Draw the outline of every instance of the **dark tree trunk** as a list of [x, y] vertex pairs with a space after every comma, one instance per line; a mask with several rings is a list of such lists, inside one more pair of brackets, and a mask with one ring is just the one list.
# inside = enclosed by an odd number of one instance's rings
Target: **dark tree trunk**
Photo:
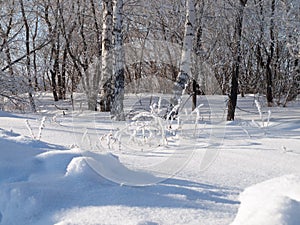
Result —
[[[202, 20], [204, 7], [204, 3], [202, 0], [200, 5], [199, 6], [200, 2], [197, 2], [196, 5], [196, 23], [194, 23], [198, 26], [195, 33], [196, 34], [195, 41], [196, 39], [196, 44], [194, 48], [195, 55], [196, 57], [197, 63], [200, 63], [202, 60], [201, 54], [202, 46], [202, 37], [203, 33]], [[201, 75], [199, 70], [196, 70], [195, 74], [193, 75], [192, 86], [192, 112], [197, 106], [197, 92], [199, 91], [197, 88], [197, 83], [199, 79], [199, 75], [202, 76], [202, 80], [203, 79], [203, 75], [202, 74]]]
[[239, 65], [237, 62], [233, 71], [231, 83], [231, 90], [228, 103], [228, 109], [227, 120], [230, 121], [234, 120], [235, 118], [235, 111], [237, 102], [238, 90], [238, 79], [239, 69]]
[[61, 72], [62, 70], [61, 83], [61, 90], [60, 90], [62, 98], [61, 99], [65, 100], [66, 98], [66, 72], [67, 68], [66, 70], [67, 63], [66, 65], [67, 57], [67, 48], [65, 48], [64, 51], [63, 56], [62, 67]]
[[59, 98], [57, 92], [56, 76], [56, 72], [54, 70], [50, 70], [51, 76], [51, 81], [52, 91], [54, 99], [54, 101], [59, 101]]
[[272, 0], [271, 11], [272, 12], [270, 24], [270, 51], [269, 49], [270, 53], [268, 55], [266, 67], [266, 78], [267, 88], [267, 92], [266, 96], [268, 105], [270, 108], [273, 104], [273, 95], [272, 91], [273, 83], [273, 78], [271, 66], [272, 60], [274, 55], [275, 45], [274, 25], [275, 4], [276, 4], [275, 0]]
[[59, 46], [56, 46], [54, 50], [54, 61], [53, 70], [49, 71], [51, 72], [51, 80], [53, 95], [55, 101], [57, 101], [61, 98], [59, 98], [57, 87], [58, 88], [56, 80], [57, 79], [59, 83], [60, 78], [59, 73]]
[[195, 109], [197, 105], [197, 83], [195, 79], [193, 79], [192, 84], [192, 92], [193, 90], [192, 95], [192, 111], [195, 110]]
[[234, 59], [232, 76], [231, 85], [231, 91], [229, 97], [228, 106], [227, 121], [231, 121], [235, 119], [235, 111], [237, 103], [238, 89], [238, 80], [241, 61], [241, 44], [242, 36], [243, 18], [243, 14], [245, 6], [246, 6], [247, 0], [239, 0], [240, 3], [237, 16], [236, 19], [235, 38], [234, 42], [235, 46], [234, 53]]
[[273, 87], [272, 71], [270, 63], [271, 59], [270, 61], [269, 58], [266, 66], [266, 74], [267, 88], [267, 92], [266, 96], [268, 105], [270, 108], [273, 104], [273, 100], [272, 85]]
[[30, 29], [27, 18], [26, 19], [25, 8], [23, 2], [23, 0], [20, 0], [21, 10], [24, 24], [25, 28], [25, 36], [26, 44], [25, 42], [26, 50], [26, 67], [28, 83], [28, 89], [29, 87], [28, 95], [31, 108], [32, 112], [36, 112], [36, 107], [33, 96], [33, 88], [31, 74], [31, 66], [30, 53], [31, 55], [30, 46]]
[[63, 99], [63, 86], [62, 75], [60, 71], [59, 61], [60, 51], [60, 38], [58, 33], [57, 35], [57, 46], [55, 52], [55, 59], [54, 70], [56, 71], [57, 77], [57, 85], [58, 99], [61, 100]]

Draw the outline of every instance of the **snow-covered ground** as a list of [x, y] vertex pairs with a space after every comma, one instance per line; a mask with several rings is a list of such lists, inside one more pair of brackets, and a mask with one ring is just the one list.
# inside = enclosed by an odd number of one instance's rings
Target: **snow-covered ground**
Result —
[[191, 114], [188, 110], [189, 106], [180, 113], [180, 121], [164, 121], [150, 116], [149, 112], [158, 113], [154, 106], [139, 117], [134, 112], [144, 102], [135, 96], [126, 96], [127, 113], [132, 113], [131, 122], [121, 123], [110, 121], [108, 114], [85, 112], [79, 100], [73, 112], [68, 102], [60, 102], [58, 106], [69, 110], [59, 110], [48, 100], [51, 96], [44, 96], [40, 101], [49, 105], [40, 107], [40, 114], [15, 114], [0, 112], [0, 225], [21, 224], [60, 224], [116, 224], [149, 225], [161, 224], [250, 225], [300, 225], [300, 102], [293, 102], [286, 108], [270, 108], [271, 112], [261, 104], [261, 116], [253, 96], [239, 99], [236, 120], [232, 122], [222, 122], [225, 113], [224, 99], [220, 96], [199, 96], [200, 103], [199, 112]]

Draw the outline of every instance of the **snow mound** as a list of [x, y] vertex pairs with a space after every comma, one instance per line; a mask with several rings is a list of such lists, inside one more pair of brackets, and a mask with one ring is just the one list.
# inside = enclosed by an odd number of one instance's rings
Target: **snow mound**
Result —
[[35, 161], [36, 161], [43, 165], [43, 168], [35, 174], [32, 174], [31, 179], [32, 180], [50, 179], [49, 178], [49, 176], [56, 177], [65, 175], [66, 169], [68, 165], [72, 160], [73, 158], [80, 157], [80, 150], [75, 148], [76, 149], [64, 150], [55, 150], [44, 152], [40, 154], [39, 154], [35, 157]]
[[110, 184], [104, 179], [99, 179], [99, 175], [89, 168], [81, 154], [79, 149], [66, 149], [62, 146], [52, 145], [48, 143], [31, 139], [16, 133], [9, 131], [0, 128], [0, 224], [53, 224], [53, 220], [52, 216], [55, 212], [65, 208], [71, 207], [75, 204], [86, 203], [92, 200], [89, 194], [83, 195], [78, 195], [78, 193], [83, 193], [88, 189], [94, 191], [101, 186]]
[[133, 170], [125, 166], [120, 160], [117, 156], [111, 153], [103, 154], [96, 154], [92, 152], [87, 152], [83, 154], [86, 157], [88, 165], [97, 173], [102, 177], [115, 183], [123, 185], [136, 186], [145, 186], [160, 182], [161, 181], [161, 177], [157, 177], [146, 171]]
[[282, 177], [276, 178], [257, 184], [246, 189], [240, 196], [241, 205], [238, 211], [238, 213], [235, 219], [231, 225], [300, 225], [300, 177], [295, 175], [287, 175]]
[[90, 168], [87, 163], [85, 157], [76, 157], [72, 159], [67, 168], [67, 170], [65, 176], [71, 176], [84, 175], [86, 171], [90, 170]]
[[39, 170], [40, 166], [39, 162], [35, 161], [34, 158], [37, 154], [43, 153], [45, 150], [37, 146], [47, 147], [46, 143], [38, 141], [31, 140], [23, 136], [10, 131], [4, 130], [0, 128], [0, 155], [1, 153], [0, 162], [0, 184], [7, 182], [13, 182], [26, 181], [33, 172]]

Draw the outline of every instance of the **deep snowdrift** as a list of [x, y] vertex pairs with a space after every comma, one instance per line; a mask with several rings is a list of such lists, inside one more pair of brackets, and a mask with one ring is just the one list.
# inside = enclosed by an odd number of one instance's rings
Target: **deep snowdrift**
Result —
[[[96, 157], [82, 156], [80, 149], [67, 149], [61, 146], [53, 145], [40, 141], [35, 140], [0, 128], [0, 225], [28, 224], [32, 225], [69, 224], [77, 225], [98, 224], [126, 224], [130, 225], [159, 224], [193, 224], [197, 225], [200, 220], [210, 221], [211, 214], [207, 212], [208, 208], [219, 215], [232, 214], [231, 206], [238, 203], [227, 198], [231, 190], [223, 190], [218, 187], [189, 181], [170, 179], [163, 183], [142, 188], [119, 185], [107, 180], [93, 170], [90, 165]], [[135, 178], [144, 175], [139, 172], [130, 171], [119, 162], [118, 158], [111, 154], [106, 154], [96, 158], [100, 168], [104, 166], [108, 170], [121, 170], [120, 173], [129, 173], [125, 176]], [[205, 224], [215, 224], [225, 220], [221, 217]], [[227, 210], [214, 206], [216, 204], [221, 206], [228, 205]]]
[[[74, 205], [74, 203], [87, 204], [91, 201], [92, 196], [84, 196], [82, 200], [80, 194], [85, 190], [92, 190], [110, 184], [110, 182], [98, 175], [91, 169], [87, 163], [87, 159], [81, 156], [79, 149], [74, 149], [68, 150], [61, 146], [51, 145], [40, 141], [34, 140], [12, 132], [0, 129], [0, 150], [1, 154], [0, 163], [0, 224], [8, 225], [9, 224], [53, 224], [53, 213], [60, 209]], [[112, 166], [118, 166], [118, 161], [115, 159], [110, 161], [111, 155], [104, 155], [103, 160], [109, 160]]]
[[300, 225], [300, 176], [289, 175], [272, 179], [247, 188], [240, 196], [241, 204], [236, 218], [231, 225]]

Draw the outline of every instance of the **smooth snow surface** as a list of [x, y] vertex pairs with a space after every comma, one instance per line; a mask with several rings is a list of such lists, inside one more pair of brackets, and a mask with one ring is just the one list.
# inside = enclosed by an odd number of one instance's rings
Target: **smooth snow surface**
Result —
[[[118, 124], [109, 120], [105, 113], [93, 113], [82, 110], [61, 112], [54, 107], [50, 95], [40, 100], [50, 104], [40, 108], [39, 114], [13, 114], [0, 111], [0, 225], [121, 225], [271, 225], [299, 225], [300, 205], [300, 186], [300, 111], [299, 102], [295, 102], [286, 108], [266, 108], [261, 106], [261, 118], [257, 110], [253, 96], [239, 99], [239, 107], [245, 111], [237, 110], [236, 121], [226, 123], [226, 131], [211, 122], [210, 118], [216, 114], [210, 114], [207, 98], [216, 110], [223, 98], [219, 96], [199, 96], [199, 111], [191, 116], [181, 115], [181, 124], [175, 120], [172, 125], [172, 129], [183, 127], [187, 132], [173, 130], [175, 134], [167, 137], [168, 146], [161, 146], [159, 128], [170, 129], [160, 124], [150, 127], [151, 134], [150, 138], [129, 132], [125, 133], [123, 144], [119, 146], [113, 134], [115, 128]], [[185, 157], [182, 164], [178, 164], [178, 172], [171, 177], [162, 173], [159, 178], [148, 170], [148, 165], [163, 164], [164, 160], [169, 158], [176, 146], [180, 149], [178, 156], [193, 152], [190, 157]], [[86, 129], [90, 138], [96, 142], [81, 144]], [[126, 177], [127, 183], [113, 182], [115, 174]], [[126, 96], [125, 101], [135, 103], [134, 96]], [[184, 116], [197, 123], [184, 124]], [[201, 163], [208, 156], [213, 156], [209, 164]], [[68, 102], [60, 102], [64, 107], [70, 107]], [[138, 126], [146, 125], [142, 120]], [[151, 182], [146, 186], [144, 179]], [[267, 110], [272, 110], [270, 118]], [[97, 151], [89, 151], [93, 146]], [[141, 186], [131, 186], [140, 182]], [[203, 172], [204, 165], [209, 167]], [[146, 170], [134, 169], [138, 167]], [[44, 126], [40, 129], [42, 121]]]

